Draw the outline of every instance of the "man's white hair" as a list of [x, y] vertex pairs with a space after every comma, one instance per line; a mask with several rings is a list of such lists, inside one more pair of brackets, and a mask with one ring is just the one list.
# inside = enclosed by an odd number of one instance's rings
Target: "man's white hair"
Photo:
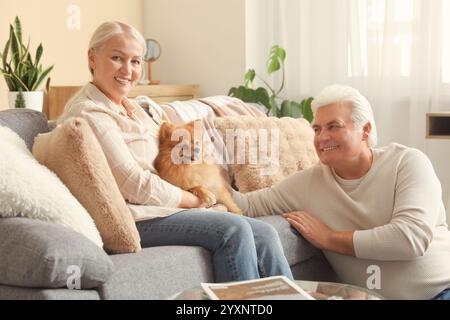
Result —
[[343, 102], [347, 102], [351, 104], [352, 110], [351, 118], [357, 128], [362, 130], [365, 125], [369, 122], [371, 125], [371, 132], [368, 138], [368, 145], [371, 147], [375, 147], [377, 143], [377, 132], [373, 112], [369, 101], [357, 90], [351, 87], [347, 86], [334, 84], [324, 88], [313, 100], [311, 106], [315, 115], [318, 108], [331, 104]]

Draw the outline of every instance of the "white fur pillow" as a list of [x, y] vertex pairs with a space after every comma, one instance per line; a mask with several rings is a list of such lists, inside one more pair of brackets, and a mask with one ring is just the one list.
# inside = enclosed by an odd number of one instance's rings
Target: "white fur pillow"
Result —
[[82, 234], [100, 247], [103, 247], [102, 239], [90, 215], [53, 172], [46, 167], [38, 163], [26, 146], [24, 141], [14, 132], [8, 128], [0, 125], [0, 217], [27, 217], [57, 223], [70, 228]]

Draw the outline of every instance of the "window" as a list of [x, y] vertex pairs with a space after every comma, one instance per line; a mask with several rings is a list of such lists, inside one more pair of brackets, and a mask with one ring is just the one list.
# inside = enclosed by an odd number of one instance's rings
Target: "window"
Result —
[[437, 18], [442, 22], [431, 32], [438, 33], [434, 39], [420, 39], [423, 19], [434, 19], [430, 12], [431, 1], [407, 0], [362, 0], [357, 3], [358, 10], [352, 14], [351, 30], [348, 45], [348, 77], [365, 77], [372, 75], [380, 75], [386, 77], [407, 77], [411, 76], [412, 50], [420, 50], [416, 43], [417, 39], [434, 41], [438, 42], [431, 46], [437, 50], [436, 57], [440, 57], [441, 81], [450, 84], [450, 0], [433, 0], [434, 8], [441, 16]]

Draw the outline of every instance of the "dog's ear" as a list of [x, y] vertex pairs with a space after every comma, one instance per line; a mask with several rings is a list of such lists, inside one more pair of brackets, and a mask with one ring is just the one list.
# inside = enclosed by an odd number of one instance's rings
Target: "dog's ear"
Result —
[[172, 124], [168, 122], [163, 122], [160, 127], [159, 132], [159, 136], [158, 134], [160, 144], [165, 141], [170, 141], [171, 137], [173, 131], [175, 126]]

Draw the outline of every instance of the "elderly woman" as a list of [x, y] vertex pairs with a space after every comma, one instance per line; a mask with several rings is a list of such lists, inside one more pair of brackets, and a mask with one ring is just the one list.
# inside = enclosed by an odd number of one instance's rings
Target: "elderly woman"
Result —
[[158, 151], [157, 136], [162, 115], [156, 113], [150, 118], [138, 105], [125, 97], [140, 78], [142, 58], [145, 52], [145, 41], [141, 34], [133, 27], [120, 22], [106, 22], [95, 31], [89, 45], [88, 58], [92, 80], [68, 102], [62, 115], [58, 121], [61, 122], [70, 117], [82, 117], [89, 123], [101, 145], [118, 186], [125, 200], [147, 218], [136, 222], [143, 247], [173, 245], [201, 246], [212, 252], [215, 280], [219, 282], [245, 280], [276, 275], [284, 275], [292, 279], [292, 273], [283, 252], [280, 240], [276, 231], [272, 226], [261, 221], [228, 213], [191, 209], [202, 207], [202, 203], [195, 195], [170, 184], [159, 177], [152, 165]]

